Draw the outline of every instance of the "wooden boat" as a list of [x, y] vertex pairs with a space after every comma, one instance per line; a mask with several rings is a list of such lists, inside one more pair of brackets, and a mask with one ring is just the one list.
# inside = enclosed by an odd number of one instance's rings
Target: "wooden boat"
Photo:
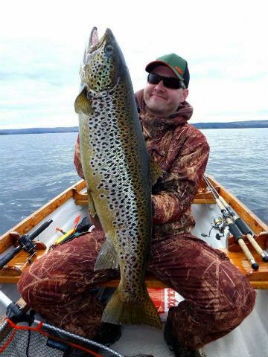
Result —
[[[267, 343], [268, 331], [268, 315], [266, 305], [268, 294], [268, 263], [263, 261], [246, 238], [244, 241], [253, 255], [255, 260], [259, 266], [258, 270], [254, 270], [239, 245], [234, 242], [234, 238], [224, 231], [220, 240], [215, 238], [219, 232], [217, 228], [217, 222], [220, 212], [214, 197], [203, 181], [200, 187], [192, 205], [192, 212], [196, 221], [196, 226], [192, 233], [203, 239], [213, 247], [223, 250], [228, 256], [233, 264], [245, 274], [257, 292], [257, 300], [253, 312], [232, 332], [226, 336], [205, 346], [202, 351], [208, 357], [221, 357], [225, 356], [236, 357], [263, 357], [268, 356], [268, 347]], [[31, 262], [47, 253], [49, 247], [62, 236], [58, 228], [67, 233], [73, 229], [75, 219], [80, 215], [80, 219], [87, 215], [87, 198], [85, 181], [82, 180], [69, 188], [0, 237], [0, 259], [13, 249], [16, 244], [16, 236], [12, 232], [17, 232], [21, 235], [29, 234], [49, 219], [53, 219], [53, 223], [38, 236], [35, 255], [31, 257], [26, 252], [22, 250], [0, 270], [0, 289], [14, 301], [20, 299], [16, 288], [16, 284], [21, 274]], [[126, 355], [141, 353], [151, 354], [156, 357], [173, 356], [166, 346], [161, 331], [145, 326], [124, 326], [121, 339], [111, 347], [115, 350]], [[254, 233], [254, 237], [263, 250], [267, 250], [267, 225], [263, 222], [241, 202], [214, 179], [209, 177], [212, 185], [237, 214], [243, 219]], [[162, 283], [151, 276], [147, 276], [146, 283], [148, 288], [159, 289], [168, 289]], [[111, 281], [105, 285], [114, 286], [119, 282]], [[147, 340], [147, 344], [140, 344], [141, 340]], [[1, 315], [6, 311], [2, 306]], [[162, 314], [163, 321], [166, 315]]]

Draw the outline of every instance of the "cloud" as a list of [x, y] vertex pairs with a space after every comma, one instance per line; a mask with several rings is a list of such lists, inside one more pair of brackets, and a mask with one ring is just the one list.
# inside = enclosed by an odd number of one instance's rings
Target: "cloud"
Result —
[[135, 91], [145, 86], [146, 75], [144, 69], [146, 63], [165, 53], [176, 52], [188, 60], [191, 76], [189, 101], [195, 108], [194, 121], [222, 121], [266, 119], [267, 105], [267, 4], [265, 0], [259, 0], [252, 5], [252, 1], [244, 0], [219, 2], [210, 0], [199, 2], [192, 0], [184, 1], [170, 0], [167, 6], [160, 6], [152, 0], [140, 4], [121, 0], [110, 1], [104, 0], [94, 3], [82, 0], [66, 2], [48, 0], [42, 3], [30, 0], [21, 1], [15, 0], [11, 3], [5, 2], [1, 7], [2, 17], [0, 25], [0, 127], [45, 126], [68, 126], [77, 125], [77, 119], [73, 109], [73, 103], [79, 87], [79, 66], [91, 27], [98, 26], [101, 35], [107, 26], [112, 29], [125, 56], [130, 71]]

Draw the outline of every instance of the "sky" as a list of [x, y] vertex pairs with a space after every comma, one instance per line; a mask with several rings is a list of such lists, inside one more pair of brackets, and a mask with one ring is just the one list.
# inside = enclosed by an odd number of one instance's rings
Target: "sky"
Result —
[[194, 113], [190, 123], [209, 122], [223, 122], [249, 120], [267, 120], [268, 76], [268, 0], [183, 0], [169, 0], [165, 2], [152, 0], [135, 1], [121, 0], [45, 0], [1, 1], [0, 26], [0, 128], [20, 128], [70, 126], [78, 126], [78, 118], [72, 107], [80, 85], [79, 69], [85, 47], [92, 27], [97, 26], [101, 36], [108, 26], [113, 32], [123, 52], [132, 80], [135, 92], [146, 85], [145, 65], [163, 54], [174, 52], [187, 60], [191, 76], [188, 101], [194, 108]]

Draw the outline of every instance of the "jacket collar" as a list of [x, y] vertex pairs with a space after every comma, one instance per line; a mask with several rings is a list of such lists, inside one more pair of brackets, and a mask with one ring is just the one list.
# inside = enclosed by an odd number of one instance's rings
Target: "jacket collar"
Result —
[[176, 127], [184, 125], [191, 117], [193, 113], [193, 107], [189, 103], [185, 101], [181, 103], [176, 112], [168, 117], [160, 117], [152, 114], [148, 112], [146, 105], [143, 98], [144, 90], [142, 89], [135, 94], [139, 113], [141, 122], [144, 127], [149, 131], [152, 136], [154, 136], [160, 133], [164, 130], [173, 129]]

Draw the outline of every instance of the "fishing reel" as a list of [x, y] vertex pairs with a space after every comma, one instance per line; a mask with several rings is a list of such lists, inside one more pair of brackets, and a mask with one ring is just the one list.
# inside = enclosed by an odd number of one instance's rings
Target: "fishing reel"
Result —
[[214, 230], [218, 231], [218, 233], [216, 233], [216, 239], [219, 240], [223, 237], [224, 237], [224, 232], [226, 227], [226, 223], [224, 218], [221, 216], [220, 216], [216, 218], [213, 218], [213, 222], [211, 224], [211, 229], [210, 229], [208, 234], [202, 233], [201, 236], [207, 238], [211, 236], [211, 232]]
[[16, 233], [17, 240], [18, 246], [10, 251], [4, 256], [0, 259], [0, 269], [1, 269], [17, 254], [22, 250], [24, 250], [30, 255], [27, 259], [28, 262], [31, 263], [31, 259], [36, 252], [36, 245], [33, 241], [36, 237], [48, 227], [53, 221], [54, 220], [50, 219], [49, 220], [45, 222], [37, 229], [32, 233], [30, 234], [26, 234], [21, 236], [19, 233]]

